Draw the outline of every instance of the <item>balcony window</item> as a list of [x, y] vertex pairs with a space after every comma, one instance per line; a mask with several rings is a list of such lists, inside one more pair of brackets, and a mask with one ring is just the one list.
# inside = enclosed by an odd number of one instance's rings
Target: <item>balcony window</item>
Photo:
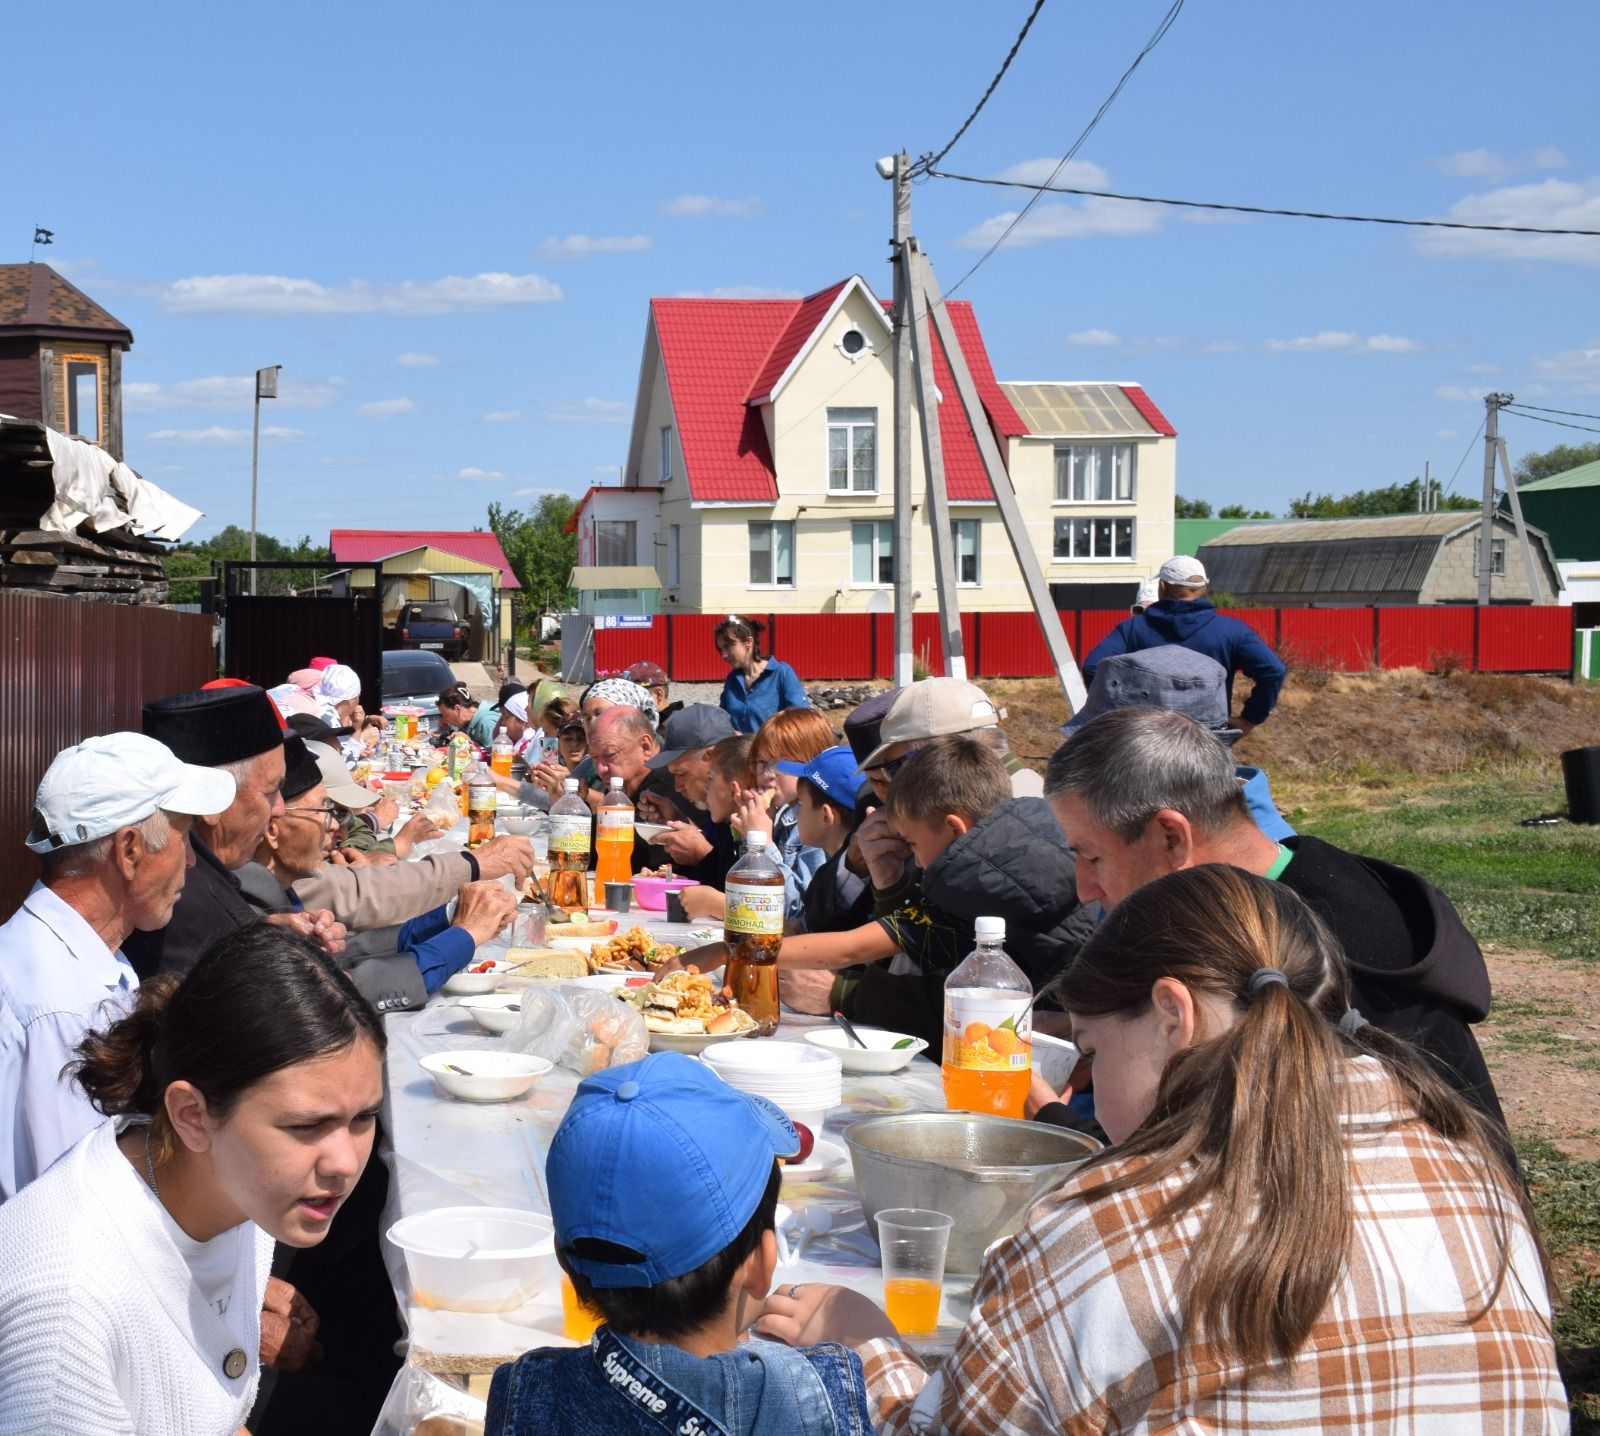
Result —
[[596, 564], [602, 566], [632, 566], [637, 564], [637, 521], [599, 520], [595, 524], [596, 548]]
[[1136, 495], [1136, 446], [1131, 444], [1074, 444], [1057, 446], [1055, 453], [1055, 502], [1089, 503], [1133, 502]]

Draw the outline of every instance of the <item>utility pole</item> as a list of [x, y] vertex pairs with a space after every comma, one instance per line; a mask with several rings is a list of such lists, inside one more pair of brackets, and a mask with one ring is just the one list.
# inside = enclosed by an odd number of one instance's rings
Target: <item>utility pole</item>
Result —
[[[908, 153], [901, 151], [890, 160], [893, 183], [894, 441], [894, 512], [893, 535], [895, 685], [903, 687], [913, 682], [913, 554], [911, 452], [912, 439], [911, 398], [913, 390], [912, 309], [907, 248], [910, 236], [910, 185]], [[887, 161], [879, 160], [878, 169], [882, 175]]]
[[1492, 393], [1485, 396], [1486, 413], [1481, 522], [1478, 546], [1478, 590], [1477, 601], [1480, 606], [1489, 606], [1491, 599], [1491, 588], [1495, 499], [1495, 469], [1497, 456], [1498, 414], [1500, 407], [1513, 403], [1514, 395]]
[[1532, 550], [1505, 439], [1497, 436], [1496, 448], [1522, 556], [1530, 603], [1538, 603], [1540, 596], [1536, 567], [1533, 559]]
[[259, 368], [256, 373], [252, 453], [252, 469], [250, 531], [250, 592], [253, 597], [257, 591], [258, 570], [253, 566], [257, 559], [257, 499], [259, 456], [260, 404], [263, 398], [276, 398], [278, 393], [278, 375], [282, 365]]

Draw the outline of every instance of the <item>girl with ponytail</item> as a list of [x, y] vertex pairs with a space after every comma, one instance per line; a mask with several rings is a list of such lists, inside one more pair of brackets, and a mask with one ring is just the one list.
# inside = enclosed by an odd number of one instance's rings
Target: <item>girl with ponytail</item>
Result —
[[301, 1248], [319, 1245], [369, 1159], [382, 1087], [383, 1030], [376, 1013], [322, 950], [278, 925], [259, 924], [222, 938], [183, 978], [165, 974], [144, 983], [133, 1012], [84, 1040], [69, 1074], [108, 1120], [0, 1209], [0, 1432], [73, 1432], [75, 1436], [235, 1436], [252, 1408], [259, 1373], [260, 1321], [274, 1241]]
[[1412, 1049], [1349, 1011], [1345, 960], [1325, 927], [1289, 889], [1234, 868], [1204, 865], [1158, 879], [1117, 904], [1057, 984], [1079, 1046], [1094, 1058], [1097, 1116], [1114, 1143], [1031, 1208], [1020, 1232], [989, 1248], [954, 1355], [931, 1381], [891, 1335], [871, 1302], [838, 1288], [801, 1286], [799, 1298], [770, 1298], [761, 1329], [788, 1341], [842, 1340], [859, 1347], [884, 1431], [1009, 1432], [1192, 1430], [1566, 1431], [1569, 1420], [1551, 1333], [1547, 1266], [1524, 1190], [1503, 1143]]

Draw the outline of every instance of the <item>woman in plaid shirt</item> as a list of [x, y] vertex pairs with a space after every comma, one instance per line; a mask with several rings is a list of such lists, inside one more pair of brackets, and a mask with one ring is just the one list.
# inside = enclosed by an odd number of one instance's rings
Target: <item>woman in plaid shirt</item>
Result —
[[956, 1350], [931, 1379], [895, 1338], [880, 1310], [859, 1294], [819, 1284], [769, 1299], [762, 1331], [799, 1344], [838, 1339], [859, 1347], [881, 1431], [977, 1433], [1228, 1431], [1566, 1432], [1569, 1420], [1552, 1337], [1545, 1259], [1522, 1184], [1485, 1124], [1405, 1045], [1349, 1013], [1344, 958], [1321, 922], [1287, 889], [1236, 869], [1210, 865], [1171, 874], [1117, 905], [1059, 983], [1080, 1046], [1095, 1058], [1097, 1115], [1116, 1144], [1034, 1205], [1021, 1231], [989, 1249]]

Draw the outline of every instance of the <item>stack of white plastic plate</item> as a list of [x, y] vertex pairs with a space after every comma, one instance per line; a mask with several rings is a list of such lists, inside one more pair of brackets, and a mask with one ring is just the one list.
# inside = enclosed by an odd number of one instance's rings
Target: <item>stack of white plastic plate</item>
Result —
[[827, 1112], [842, 1101], [842, 1067], [838, 1056], [807, 1044], [765, 1040], [724, 1044], [706, 1050], [701, 1060], [733, 1087], [763, 1097], [780, 1107], [793, 1121], [809, 1127], [814, 1135], [820, 1132]]

